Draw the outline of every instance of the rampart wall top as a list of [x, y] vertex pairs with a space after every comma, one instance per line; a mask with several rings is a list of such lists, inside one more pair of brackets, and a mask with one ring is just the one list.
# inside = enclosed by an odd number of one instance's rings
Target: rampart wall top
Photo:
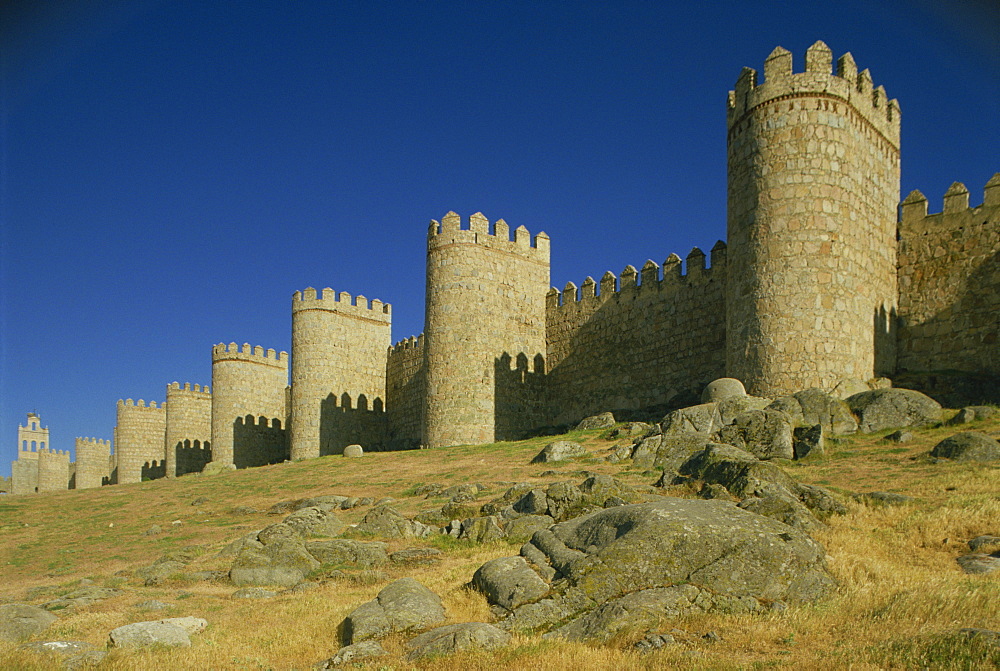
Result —
[[172, 397], [179, 396], [198, 398], [206, 398], [211, 396], [211, 390], [209, 385], [205, 385], [193, 384], [186, 382], [182, 384], [175, 381], [168, 385], [167, 394]]
[[227, 346], [223, 343], [216, 344], [212, 350], [212, 359], [213, 363], [227, 360], [251, 362], [278, 368], [288, 369], [288, 354], [284, 351], [278, 353], [272, 348], [268, 348], [265, 353], [264, 347], [258, 346], [251, 347], [250, 343], [244, 343], [241, 350], [234, 341]]
[[508, 224], [502, 219], [496, 220], [491, 233], [488, 219], [480, 212], [470, 215], [467, 228], [463, 228], [461, 216], [450, 210], [440, 221], [432, 220], [428, 232], [428, 251], [453, 244], [475, 244], [491, 249], [548, 264], [550, 251], [550, 239], [546, 233], [540, 232], [533, 237], [523, 225], [515, 229], [512, 240]]
[[[837, 73], [833, 75], [831, 51], [823, 41], [818, 41], [806, 51], [805, 72], [793, 72], [792, 54], [781, 47], [776, 47], [764, 64], [764, 82], [759, 83], [756, 70], [745, 67], [736, 82], [735, 90], [729, 92], [727, 122], [730, 133], [737, 132], [742, 122], [750, 112], [763, 105], [799, 97], [821, 97], [846, 102], [860, 114], [874, 130], [898, 152], [900, 144], [900, 109], [897, 99], [888, 100], [884, 87], [873, 87], [871, 74], [867, 69], [859, 72], [851, 54], [847, 53], [837, 61]], [[830, 118], [830, 123], [840, 123], [834, 113]]]
[[295, 291], [292, 298], [292, 313], [304, 310], [324, 310], [382, 323], [391, 323], [391, 304], [385, 303], [378, 299], [373, 299], [369, 302], [365, 296], [361, 295], [353, 296], [347, 292], [335, 292], [332, 288], [326, 287], [319, 292], [311, 286], [302, 291]]
[[983, 200], [980, 206], [970, 207], [970, 192], [962, 182], [954, 182], [943, 196], [943, 206], [941, 212], [929, 214], [929, 201], [920, 190], [913, 190], [900, 204], [900, 217], [901, 229], [919, 233], [939, 224], [940, 214], [950, 214], [977, 209], [984, 206], [990, 208], [1000, 205], [1000, 173], [996, 173], [985, 185], [983, 191]]

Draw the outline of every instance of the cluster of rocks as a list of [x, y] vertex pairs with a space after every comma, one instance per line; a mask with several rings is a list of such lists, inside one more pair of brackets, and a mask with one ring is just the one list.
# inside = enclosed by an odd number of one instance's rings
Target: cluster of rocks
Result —
[[1000, 571], [1000, 537], [993, 535], [982, 535], [972, 539], [967, 544], [972, 552], [958, 557], [957, 561], [964, 572], [968, 574], [988, 574]]

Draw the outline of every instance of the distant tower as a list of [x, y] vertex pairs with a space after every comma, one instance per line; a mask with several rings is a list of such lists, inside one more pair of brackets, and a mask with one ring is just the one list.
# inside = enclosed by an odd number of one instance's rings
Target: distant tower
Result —
[[159, 408], [154, 400], [148, 405], [141, 399], [135, 402], [131, 399], [117, 401], [117, 424], [115, 428], [115, 443], [114, 448], [117, 459], [117, 484], [124, 484], [141, 482], [145, 473], [146, 477], [151, 479], [160, 476], [164, 466], [165, 456], [164, 445], [167, 403], [163, 403]]
[[383, 411], [386, 392], [386, 357], [391, 341], [391, 306], [376, 299], [370, 302], [363, 296], [352, 297], [347, 291], [336, 294], [328, 287], [319, 294], [311, 287], [293, 295], [292, 306], [291, 421], [290, 438], [291, 459], [301, 459], [341, 453], [346, 445], [360, 441], [368, 450], [373, 440], [379, 440], [377, 424], [384, 421]]
[[12, 464], [12, 475], [11, 494], [25, 494], [36, 493], [38, 486], [38, 451], [49, 447], [49, 429], [41, 427], [40, 417], [36, 413], [32, 412], [27, 414], [27, 420], [25, 426], [18, 426], [18, 457]]
[[38, 455], [38, 492], [64, 491], [69, 489], [70, 469], [69, 452], [48, 448], [39, 450]]
[[[850, 53], [840, 58], [833, 76], [831, 50], [818, 41], [806, 53], [805, 72], [792, 73], [792, 54], [778, 46], [764, 63], [764, 83], [758, 84], [756, 71], [745, 67], [728, 101], [728, 218], [727, 375], [741, 379], [752, 394], [771, 396], [811, 387], [831, 388], [842, 378], [870, 379], [876, 372], [875, 315], [891, 313], [896, 303], [896, 209], [899, 198], [900, 110], [880, 86], [874, 89], [869, 71], [858, 72]], [[886, 354], [882, 353], [883, 366], [892, 367]]]
[[76, 469], [76, 478], [75, 489], [99, 488], [105, 480], [110, 477], [109, 462], [111, 451], [110, 441], [91, 438], [77, 437], [75, 441]]
[[432, 220], [428, 235], [425, 335], [424, 353], [426, 384], [423, 442], [428, 447], [491, 442], [507, 436], [496, 436], [496, 418], [506, 400], [496, 394], [496, 367], [524, 355], [529, 361], [545, 353], [545, 302], [549, 284], [549, 237], [541, 232], [533, 240], [525, 227], [518, 227], [511, 241], [506, 221], [496, 221], [494, 235], [489, 232], [489, 220], [479, 212], [470, 217], [470, 230], [461, 230], [460, 215], [450, 211], [439, 223]]
[[[221, 343], [214, 346], [212, 352], [211, 443], [213, 463], [234, 464], [239, 468], [260, 464], [260, 452], [264, 450], [280, 456], [287, 448], [284, 430], [287, 418], [286, 388], [288, 384], [288, 354], [244, 343], [241, 350], [234, 341], [227, 346]], [[256, 430], [257, 425], [266, 423], [266, 428], [279, 428], [281, 433], [271, 444], [260, 444]], [[254, 433], [252, 440], [248, 438], [247, 433]]]
[[167, 386], [166, 393], [168, 411], [166, 415], [165, 440], [166, 478], [193, 472], [200, 472], [205, 463], [211, 460], [211, 452], [210, 448], [212, 424], [211, 423], [212, 399], [209, 386], [194, 384], [173, 382]]

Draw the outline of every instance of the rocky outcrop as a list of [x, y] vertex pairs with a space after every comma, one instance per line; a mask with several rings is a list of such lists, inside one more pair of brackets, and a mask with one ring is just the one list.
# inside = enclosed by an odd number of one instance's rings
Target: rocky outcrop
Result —
[[1000, 460], [1000, 442], [983, 433], [970, 431], [959, 433], [944, 439], [935, 446], [931, 452], [932, 457], [943, 458], [961, 462], [975, 461], [979, 462]]
[[396, 581], [381, 590], [375, 599], [358, 607], [345, 618], [342, 628], [344, 645], [349, 645], [369, 639], [380, 638], [392, 633], [418, 631], [426, 629], [445, 620], [445, 612], [439, 597], [414, 579], [407, 577]]
[[24, 640], [47, 629], [58, 617], [43, 609], [32, 605], [15, 603], [0, 605], [0, 640], [14, 642]]
[[237, 585], [277, 585], [289, 587], [301, 582], [309, 572], [319, 567], [320, 563], [307, 550], [304, 540], [297, 530], [283, 523], [269, 526], [257, 533], [256, 538], [245, 540], [235, 559], [229, 574], [232, 582]]
[[388, 505], [379, 505], [368, 512], [356, 528], [357, 532], [373, 536], [390, 539], [407, 538], [415, 538], [425, 537], [438, 530], [422, 523], [410, 520]]
[[367, 568], [377, 567], [389, 562], [386, 543], [374, 541], [369, 542], [347, 539], [331, 539], [333, 540], [313, 541], [306, 543], [306, 551], [322, 564], [347, 564]]
[[444, 655], [467, 649], [484, 650], [494, 650], [508, 645], [511, 638], [510, 634], [491, 625], [477, 622], [471, 622], [444, 626], [422, 633], [407, 643], [406, 648], [410, 651], [407, 657], [408, 662], [431, 656]]
[[858, 429], [865, 434], [885, 429], [918, 426], [940, 421], [942, 416], [942, 408], [938, 402], [919, 392], [906, 389], [888, 388], [863, 392], [849, 397], [846, 401], [850, 409], [858, 418]]
[[588, 417], [580, 421], [576, 426], [576, 430], [588, 430], [606, 428], [612, 428], [615, 424], [615, 418], [611, 412], [606, 412]]
[[119, 627], [111, 631], [109, 635], [109, 646], [120, 648], [143, 648], [156, 646], [173, 647], [191, 647], [190, 635], [202, 631], [208, 623], [200, 618], [186, 617], [133, 623]]
[[[579, 517], [537, 533], [521, 551], [526, 563], [510, 561], [482, 566], [474, 582], [501, 615], [500, 627], [507, 630], [556, 628], [549, 634], [575, 640], [605, 640], [627, 628], [647, 626], [658, 617], [705, 611], [746, 612], [758, 610], [771, 601], [810, 602], [828, 593], [834, 582], [826, 571], [823, 548], [806, 535], [779, 522], [740, 509], [729, 502], [669, 499], [658, 502], [614, 507]], [[537, 574], [538, 582], [524, 573], [525, 566]]]
[[586, 455], [587, 451], [581, 444], [573, 441], [563, 440], [551, 442], [537, 455], [532, 459], [531, 463], [548, 463], [560, 461]]
[[297, 531], [305, 538], [316, 536], [336, 536], [343, 532], [345, 526], [330, 509], [317, 506], [299, 508], [282, 521]]

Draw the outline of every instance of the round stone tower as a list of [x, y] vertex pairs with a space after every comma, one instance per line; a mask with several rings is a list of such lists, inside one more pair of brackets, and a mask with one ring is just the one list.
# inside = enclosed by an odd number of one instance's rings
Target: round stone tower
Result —
[[119, 400], [117, 404], [117, 422], [114, 434], [114, 448], [117, 459], [117, 484], [141, 483], [144, 469], [156, 471], [164, 464], [165, 456], [164, 447], [167, 403], [158, 406], [154, 400], [147, 406], [145, 401], [141, 399], [135, 402], [131, 399]]
[[110, 477], [108, 464], [111, 451], [110, 441], [91, 438], [77, 437], [75, 440], [76, 472], [75, 489], [100, 488], [104, 480]]
[[166, 415], [165, 440], [166, 477], [174, 477], [191, 472], [200, 472], [205, 463], [211, 460], [211, 419], [212, 403], [210, 387], [197, 384], [183, 383], [174, 382], [166, 386], [166, 397], [169, 410]]
[[363, 296], [352, 297], [349, 293], [326, 288], [318, 295], [314, 288], [308, 288], [303, 292], [295, 292], [292, 301], [292, 368], [290, 448], [292, 460], [342, 453], [347, 445], [358, 441], [368, 450], [379, 440], [379, 424], [384, 421], [384, 407], [386, 390], [386, 354], [391, 344], [391, 306], [376, 299], [370, 302]]
[[70, 469], [69, 452], [49, 448], [38, 451], [38, 492], [62, 491], [69, 489]]
[[877, 316], [892, 312], [896, 301], [896, 216], [900, 178], [899, 145], [900, 113], [896, 100], [888, 100], [883, 87], [874, 88], [868, 70], [859, 73], [850, 53], [840, 58], [833, 75], [831, 50], [819, 41], [806, 51], [805, 72], [793, 73], [792, 54], [778, 46], [765, 62], [763, 84], [752, 69], [744, 68], [728, 101], [728, 210], [727, 375], [742, 380], [751, 394], [772, 396], [812, 387], [830, 388], [843, 378], [867, 379], [893, 367], [891, 347], [876, 342]]
[[[247, 461], [257, 461], [257, 455], [242, 455], [239, 450], [259, 451], [262, 447], [250, 427], [257, 427], [257, 417], [270, 424], [275, 419], [282, 428], [287, 422], [286, 388], [288, 384], [288, 354], [244, 343], [241, 350], [234, 341], [227, 346], [221, 342], [212, 349], [211, 440], [212, 462], [230, 465], [244, 466]], [[238, 427], [246, 434], [243, 445], [239, 444]], [[251, 420], [243, 421], [249, 415]]]
[[503, 415], [519, 416], [528, 414], [507, 410], [523, 408], [525, 399], [517, 398], [518, 390], [505, 382], [501, 390], [496, 375], [498, 367], [524, 356], [530, 361], [545, 353], [545, 297], [549, 287], [549, 237], [541, 232], [533, 240], [524, 226], [517, 228], [511, 241], [507, 224], [502, 220], [497, 221], [491, 234], [488, 219], [480, 213], [470, 216], [469, 229], [462, 229], [460, 216], [450, 211], [440, 222], [432, 221], [428, 234], [425, 337], [426, 394], [422, 443], [429, 447], [484, 443], [509, 437], [496, 435], [497, 418]]

